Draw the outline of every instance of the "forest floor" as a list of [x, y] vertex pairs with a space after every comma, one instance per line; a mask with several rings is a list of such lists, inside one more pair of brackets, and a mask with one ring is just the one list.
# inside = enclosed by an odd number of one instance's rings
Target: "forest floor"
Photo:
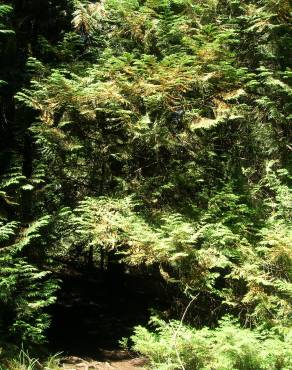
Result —
[[133, 328], [137, 325], [146, 325], [150, 316], [150, 301], [152, 307], [157, 308], [163, 307], [161, 300], [167, 301], [161, 292], [156, 288], [157, 284], [154, 279], [145, 280], [143, 276], [113, 276], [109, 274], [92, 273], [92, 276], [71, 270], [62, 276], [63, 286], [56, 305], [52, 309], [53, 321], [48, 336], [50, 343], [50, 353], [62, 353], [62, 368], [68, 370], [106, 370], [114, 369], [125, 370], [146, 369], [146, 361], [135, 353], [122, 350], [119, 346], [119, 340], [130, 337], [133, 333]]
[[128, 352], [124, 351], [116, 350], [118, 351], [104, 351], [104, 357], [103, 361], [99, 361], [93, 360], [88, 358], [84, 359], [78, 357], [70, 356], [63, 359], [63, 369], [70, 370], [94, 370], [92, 369], [101, 370], [108, 370], [112, 369], [125, 370], [134, 370], [136, 369], [145, 370], [146, 360], [143, 358], [136, 357]]

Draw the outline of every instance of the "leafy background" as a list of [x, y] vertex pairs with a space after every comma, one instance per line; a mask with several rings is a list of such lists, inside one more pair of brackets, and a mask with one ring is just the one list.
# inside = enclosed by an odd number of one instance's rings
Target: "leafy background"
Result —
[[[69, 259], [74, 254], [91, 254], [97, 265], [104, 256], [118, 255], [123, 263], [134, 268], [156, 269], [167, 282], [179, 288], [170, 318], [179, 319], [187, 302], [196, 297], [185, 319], [191, 327], [180, 325], [179, 344], [169, 346], [178, 323], [157, 318], [153, 319], [159, 329], [154, 338], [148, 329], [138, 328], [134, 337], [134, 347], [151, 358], [154, 368], [165, 369], [187, 368], [192, 369], [289, 369], [286, 351], [281, 364], [271, 353], [269, 365], [262, 364], [262, 353], [268, 353], [273, 346], [264, 333], [269, 332], [275, 342], [288, 340], [291, 315], [292, 228], [291, 165], [291, 54], [290, 3], [285, 0], [240, 1], [234, 0], [144, 0], [65, 1], [45, 2], [27, 1], [25, 5], [16, 0], [0, 6], [1, 104], [0, 227], [0, 327], [3, 347], [8, 343], [32, 345], [45, 341], [45, 331], [50, 321], [45, 308], [54, 302], [58, 286], [56, 258]], [[235, 348], [253, 359], [223, 356], [216, 346], [223, 344], [231, 331]], [[227, 312], [237, 318], [241, 326], [226, 317], [214, 336], [209, 334]], [[207, 358], [195, 359], [206, 345], [211, 349]], [[251, 354], [246, 335], [259, 351]], [[186, 349], [189, 341], [193, 347], [194, 359]], [[165, 345], [172, 349], [164, 359]]]

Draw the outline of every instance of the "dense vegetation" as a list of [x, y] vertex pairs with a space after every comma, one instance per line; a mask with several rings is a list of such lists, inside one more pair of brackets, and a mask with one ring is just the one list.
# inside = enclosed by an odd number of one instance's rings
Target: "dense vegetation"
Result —
[[58, 276], [65, 263], [73, 258], [104, 269], [113, 260], [128, 266], [130, 270], [157, 271], [173, 290], [173, 303], [168, 312], [152, 318], [153, 326], [136, 328], [130, 343], [134, 349], [149, 357], [153, 369], [211, 369], [222, 370], [291, 369], [292, 226], [291, 160], [292, 146], [291, 113], [291, 29], [289, 25], [291, 8], [289, 0], [121, 0], [81, 1], [11, 0], [0, 4], [0, 344], [4, 358], [12, 348], [35, 348], [46, 341], [46, 330], [50, 324], [47, 306], [53, 304], [60, 284]]

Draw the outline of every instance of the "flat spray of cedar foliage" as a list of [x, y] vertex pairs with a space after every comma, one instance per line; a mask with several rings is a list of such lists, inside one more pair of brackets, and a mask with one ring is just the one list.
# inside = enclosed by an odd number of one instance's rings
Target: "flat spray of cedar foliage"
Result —
[[[291, 29], [289, 25], [291, 7], [289, 0], [102, 0], [95, 2], [73, 0], [43, 1], [12, 1], [0, 5], [0, 347], [6, 348], [31, 347], [46, 341], [46, 329], [51, 325], [47, 307], [54, 303], [59, 285], [58, 272], [61, 268], [57, 261], [65, 261], [73, 256], [88, 255], [98, 266], [115, 254], [128, 269], [157, 269], [169, 285], [175, 286], [177, 307], [170, 318], [152, 317], [153, 330], [137, 327], [132, 338], [134, 349], [147, 356], [153, 369], [284, 370], [291, 369], [292, 228], [291, 159], [292, 150], [291, 107]], [[194, 300], [183, 321], [179, 321], [186, 305]]]

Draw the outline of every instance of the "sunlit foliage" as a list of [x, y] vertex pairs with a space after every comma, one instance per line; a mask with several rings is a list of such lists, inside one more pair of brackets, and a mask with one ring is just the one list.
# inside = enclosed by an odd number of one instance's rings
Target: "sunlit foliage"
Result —
[[[261, 343], [259, 330], [274, 330], [283, 334], [291, 324], [292, 219], [291, 168], [291, 65], [291, 30], [289, 26], [290, 2], [269, 0], [254, 1], [220, 0], [195, 1], [187, 0], [102, 0], [97, 2], [77, 1], [67, 3], [62, 12], [56, 7], [66, 27], [54, 37], [43, 31], [34, 40], [33, 48], [27, 47], [26, 66], [23, 73], [26, 81], [15, 97], [16, 111], [24, 113], [29, 121], [20, 129], [21, 143], [16, 145], [18, 160], [5, 168], [0, 195], [6, 207], [21, 207], [13, 216], [3, 214], [0, 230], [7, 278], [21, 282], [27, 268], [29, 280], [41, 278], [42, 286], [31, 286], [30, 292], [37, 292], [35, 304], [42, 308], [43, 296], [48, 296], [47, 304], [52, 302], [55, 282], [47, 277], [46, 263], [53, 272], [57, 267], [52, 261], [57, 257], [62, 260], [90, 255], [97, 266], [115, 253], [121, 262], [134, 268], [156, 269], [169, 285], [175, 286], [179, 292], [171, 314], [177, 318], [188, 299], [196, 296], [196, 303], [186, 319], [198, 329], [184, 329], [198, 345], [211, 343], [209, 359], [204, 358], [199, 368], [230, 369], [288, 369], [285, 358], [280, 365], [260, 365], [265, 350], [274, 357], [272, 345], [267, 338]], [[211, 330], [199, 329], [206, 325], [214, 327], [226, 312], [237, 317], [242, 327], [257, 328], [257, 333], [231, 323], [236, 338], [247, 335], [260, 353], [245, 352], [252, 364], [239, 364], [234, 359], [241, 347], [230, 348], [232, 359], [217, 357], [218, 343], [225, 341], [228, 325], [220, 326], [212, 340]], [[162, 323], [158, 337], [140, 328], [136, 335], [136, 348], [146, 354], [157, 364], [155, 348], [147, 349], [140, 335], [150, 336], [159, 347], [174, 324]], [[29, 171], [24, 172], [23, 141], [24, 134], [31, 139]], [[46, 317], [20, 330], [23, 338], [46, 326]], [[17, 314], [9, 328], [19, 327]], [[174, 348], [167, 360], [172, 361], [177, 354]], [[25, 293], [20, 290], [18, 296], [26, 302]], [[11, 7], [0, 10], [6, 17]], [[15, 299], [10, 289], [6, 299]], [[28, 223], [24, 214], [27, 210], [31, 216]], [[274, 337], [275, 345], [279, 347], [279, 338]]]

